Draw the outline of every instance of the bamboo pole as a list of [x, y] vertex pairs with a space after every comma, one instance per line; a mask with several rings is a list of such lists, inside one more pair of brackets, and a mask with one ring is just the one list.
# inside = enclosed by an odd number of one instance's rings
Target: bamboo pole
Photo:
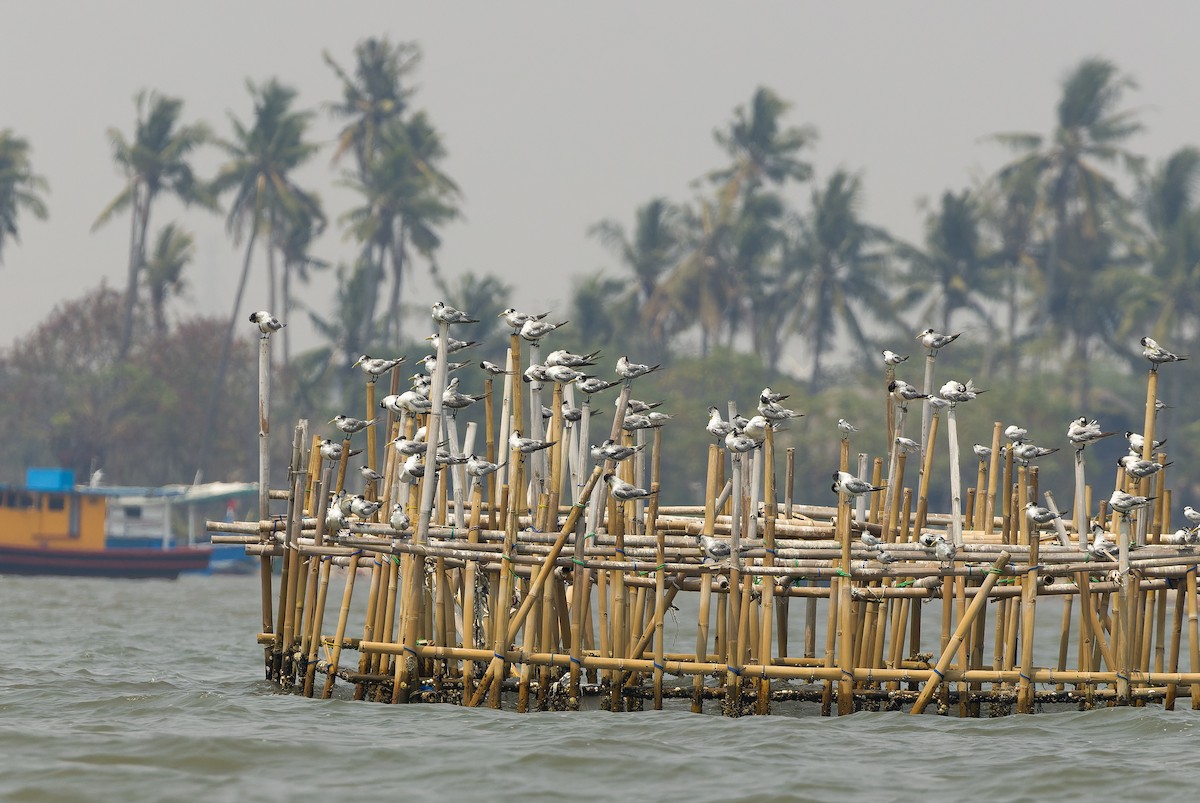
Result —
[[984, 579], [979, 592], [959, 623], [946, 648], [926, 679], [924, 686], [910, 713], [916, 715], [922, 713], [943, 679], [958, 647], [959, 643], [965, 636], [974, 619], [985, 605], [990, 592], [1010, 558], [1009, 552], [1001, 552]]

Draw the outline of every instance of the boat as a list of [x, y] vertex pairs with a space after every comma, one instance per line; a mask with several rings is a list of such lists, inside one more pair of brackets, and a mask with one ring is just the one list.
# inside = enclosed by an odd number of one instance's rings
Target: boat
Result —
[[[87, 485], [77, 485], [72, 470], [59, 468], [27, 468], [24, 485], [0, 484], [0, 574], [87, 576], [91, 577], [176, 579], [183, 572], [210, 572], [213, 549], [210, 544], [195, 542], [198, 525], [196, 504], [231, 499], [256, 494], [256, 483], [212, 483], [150, 487], [101, 485], [97, 473]], [[187, 538], [177, 538], [173, 530], [173, 511], [183, 504], [188, 520]]]

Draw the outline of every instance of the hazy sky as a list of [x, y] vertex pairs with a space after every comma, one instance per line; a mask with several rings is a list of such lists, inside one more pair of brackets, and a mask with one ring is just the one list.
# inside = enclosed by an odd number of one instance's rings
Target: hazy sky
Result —
[[[123, 288], [128, 249], [128, 215], [90, 233], [96, 215], [121, 188], [105, 132], [110, 126], [132, 134], [135, 92], [145, 87], [183, 98], [185, 120], [205, 119], [222, 135], [229, 133], [228, 113], [248, 121], [251, 109], [244, 81], [276, 77], [299, 90], [299, 104], [316, 109], [338, 96], [338, 83], [320, 55], [324, 49], [349, 68], [355, 42], [370, 35], [420, 42], [424, 54], [414, 106], [427, 109], [450, 151], [444, 167], [463, 189], [465, 220], [446, 229], [439, 262], [448, 278], [465, 271], [498, 274], [517, 288], [517, 307], [565, 307], [573, 276], [616, 264], [585, 231], [594, 222], [611, 216], [629, 225], [635, 208], [658, 195], [682, 202], [693, 196], [692, 180], [725, 161], [711, 136], [763, 84], [793, 104], [786, 123], [816, 125], [821, 138], [809, 156], [821, 181], [839, 167], [863, 171], [866, 218], [904, 238], [919, 238], [922, 218], [915, 203], [992, 172], [1008, 155], [985, 137], [999, 131], [1049, 131], [1063, 75], [1085, 56], [1107, 56], [1140, 83], [1126, 103], [1139, 109], [1148, 130], [1133, 146], [1157, 161], [1184, 144], [1200, 144], [1200, 109], [1192, 86], [1200, 60], [1195, 43], [1200, 4], [1006, 0], [1002, 2], [628, 2], [227, 2], [79, 2], [0, 0], [0, 128], [10, 128], [31, 143], [35, 170], [51, 182], [49, 221], [22, 220], [21, 242], [8, 247], [0, 271], [5, 310], [0, 319], [0, 347], [27, 332], [61, 300], [78, 296], [102, 279]], [[197, 238], [198, 254], [188, 276], [187, 309], [228, 315], [241, 261], [217, 216], [164, 204], [153, 211], [152, 230], [176, 219]], [[333, 219], [354, 200], [336, 184], [328, 147], [301, 177], [320, 192]], [[350, 261], [354, 250], [335, 225], [314, 251], [329, 261]], [[299, 291], [308, 304], [323, 310], [332, 291], [328, 278]], [[264, 305], [265, 280], [249, 287], [243, 312]], [[314, 135], [328, 144], [337, 127], [321, 110]], [[421, 267], [414, 291], [424, 304], [437, 298]], [[221, 158], [214, 149], [199, 161], [203, 173], [211, 174]], [[304, 346], [307, 323], [292, 321]]]

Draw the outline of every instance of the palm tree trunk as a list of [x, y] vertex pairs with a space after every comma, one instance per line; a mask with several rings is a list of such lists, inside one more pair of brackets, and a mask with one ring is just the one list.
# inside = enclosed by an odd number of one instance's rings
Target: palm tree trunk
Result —
[[131, 206], [131, 223], [129, 260], [126, 292], [124, 302], [123, 325], [117, 361], [123, 360], [131, 347], [133, 323], [139, 284], [139, 273], [144, 260], [144, 246], [146, 227], [145, 220], [148, 216], [149, 208], [149, 198], [142, 199], [143, 189], [141, 183], [135, 183], [133, 200]]
[[[399, 349], [401, 336], [400, 325], [400, 307], [402, 296], [403, 273], [405, 258], [405, 247], [406, 233], [402, 223], [396, 236], [393, 240], [392, 255], [393, 274], [394, 272], [388, 311], [389, 327], [394, 326], [394, 340], [392, 344], [394, 348]], [[393, 332], [389, 328], [389, 333]]]
[[235, 328], [251, 264], [252, 255], [257, 236], [257, 229], [253, 226], [247, 245], [242, 270], [218, 365], [217, 374], [212, 387], [207, 407], [202, 439], [196, 461], [196, 468], [201, 470], [207, 460], [209, 446], [211, 442], [220, 402], [223, 395], [223, 387], [228, 365]]

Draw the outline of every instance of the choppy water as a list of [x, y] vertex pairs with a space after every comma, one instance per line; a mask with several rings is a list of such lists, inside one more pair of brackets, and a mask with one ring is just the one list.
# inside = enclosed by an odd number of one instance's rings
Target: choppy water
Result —
[[1026, 800], [1185, 799], [1200, 782], [1200, 711], [1126, 708], [977, 720], [862, 712], [846, 718], [749, 717], [733, 720], [677, 712], [520, 714], [437, 705], [390, 706], [341, 700], [321, 701], [277, 693], [262, 678], [262, 652], [252, 641], [259, 619], [256, 577], [185, 577], [176, 582], [0, 577], [0, 800], [119, 800], [224, 801], [370, 798], [428, 800], [760, 800]]

